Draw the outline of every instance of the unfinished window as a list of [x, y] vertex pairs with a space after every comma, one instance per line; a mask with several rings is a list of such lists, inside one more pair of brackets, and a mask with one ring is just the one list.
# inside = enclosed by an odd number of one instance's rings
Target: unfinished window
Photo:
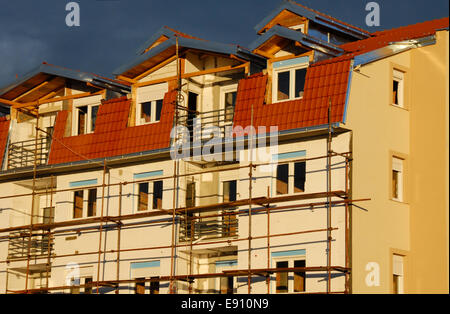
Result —
[[154, 277], [150, 278], [156, 281], [150, 281], [150, 294], [159, 294], [160, 285], [159, 278], [160, 277]]
[[138, 278], [137, 280], [136, 278], [135, 289], [135, 294], [145, 294], [145, 278]]
[[97, 116], [99, 108], [99, 106], [91, 106], [91, 110], [90, 127], [90, 132], [94, 132], [95, 131]]
[[97, 195], [97, 189], [90, 189], [88, 192], [88, 217], [91, 217], [96, 216]]
[[79, 107], [75, 108], [78, 110], [78, 118], [77, 135], [83, 135], [87, 133], [87, 121], [88, 107], [86, 106], [82, 106], [84, 107]]
[[[233, 207], [229, 209], [223, 211], [224, 216], [223, 217], [224, 226], [223, 227], [223, 237], [232, 237], [237, 235], [237, 217]], [[236, 201], [237, 197], [237, 180], [223, 182], [223, 202], [232, 202]]]
[[230, 276], [228, 277], [221, 277], [220, 280], [220, 294], [233, 294], [234, 292], [234, 277]]
[[186, 207], [189, 208], [195, 207], [195, 193], [196, 195], [195, 186], [195, 182], [189, 182], [187, 183], [186, 194]]
[[404, 72], [399, 71], [394, 69], [393, 74], [393, 104], [396, 106], [403, 108], [404, 106]]
[[305, 162], [301, 162], [299, 163], [295, 163], [294, 168], [294, 193], [300, 193], [305, 191], [306, 173], [306, 164]]
[[82, 218], [83, 216], [83, 205], [84, 191], [82, 190], [78, 191], [75, 191], [74, 193], [73, 212], [73, 218], [75, 219]]
[[304, 96], [304, 92], [306, 79], [307, 69], [307, 63], [296, 67], [278, 69], [274, 70], [273, 102], [277, 102], [289, 100], [299, 99]]
[[159, 100], [155, 100], [147, 102], [141, 103], [140, 108], [140, 125], [144, 125], [145, 124], [159, 122], [161, 119], [161, 115], [163, 104], [163, 100], [161, 99]]
[[225, 108], [225, 122], [230, 122], [233, 120], [236, 102], [237, 92], [235, 91], [231, 91], [233, 92], [226, 92], [224, 96]]
[[289, 164], [284, 164], [282, 165], [278, 165], [277, 170], [277, 176], [276, 187], [277, 195], [284, 195], [290, 193], [288, 192], [289, 180]]
[[96, 123], [98, 112], [100, 106], [97, 104], [91, 105], [75, 107], [75, 120], [74, 118], [76, 128], [75, 129], [75, 135], [82, 135], [92, 133], [95, 131]]
[[393, 157], [392, 162], [392, 197], [394, 200], [402, 202], [403, 200], [403, 185], [404, 177], [403, 179], [404, 173], [403, 169], [404, 167], [404, 162], [401, 158]]
[[138, 186], [139, 191], [138, 192], [138, 211], [144, 211], [148, 210], [148, 206], [149, 202], [148, 203], [149, 195], [149, 183], [145, 182], [147, 183], [140, 183]]
[[70, 280], [70, 294], [80, 294], [80, 288], [81, 280], [80, 278], [72, 277]]
[[162, 209], [163, 191], [163, 181], [157, 181], [153, 182], [153, 209]]
[[[306, 290], [306, 276], [304, 271], [299, 271], [301, 272], [294, 272], [294, 293], [297, 292], [305, 292]], [[306, 267], [306, 263], [305, 260], [298, 260], [294, 261], [294, 266], [295, 268], [300, 267]]]
[[394, 254], [393, 257], [393, 294], [403, 294], [404, 292], [404, 257], [399, 255]]
[[[289, 292], [288, 287], [288, 272], [277, 272], [276, 275], [276, 293], [287, 293]], [[281, 269], [285, 268], [289, 268], [289, 264], [286, 260], [281, 262], [277, 262], [276, 264], [276, 268]]]
[[85, 278], [85, 283], [84, 294], [92, 294], [93, 280], [93, 278], [91, 277], [87, 277], [89, 278]]

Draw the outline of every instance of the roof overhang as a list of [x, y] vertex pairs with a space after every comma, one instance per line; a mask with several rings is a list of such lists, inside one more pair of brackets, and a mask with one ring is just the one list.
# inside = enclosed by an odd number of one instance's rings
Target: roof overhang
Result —
[[277, 36], [300, 43], [304, 46], [309, 47], [310, 49], [319, 51], [332, 56], [337, 56], [343, 53], [344, 50], [335, 45], [326, 42], [305, 34], [301, 32], [277, 25], [276, 25], [262, 35], [250, 45], [250, 49], [254, 50], [259, 48], [263, 46], [271, 39]]
[[255, 27], [256, 32], [260, 34], [269, 23], [283, 11], [286, 10], [304, 17], [311, 21], [326, 27], [331, 28], [335, 30], [358, 39], [364, 39], [370, 37], [370, 33], [359, 29], [358, 28], [349, 26], [333, 19], [327, 17], [312, 10], [309, 10], [289, 0], [284, 0], [281, 5], [274, 10], [257, 25]]
[[66, 80], [70, 80], [88, 83], [100, 89], [107, 89], [123, 93], [130, 93], [130, 87], [119, 82], [88, 73], [42, 63], [42, 64], [13, 83], [1, 89], [0, 90], [0, 99], [3, 99], [16, 102], [19, 101], [27, 102], [34, 101], [36, 97], [39, 98], [46, 94], [59, 90], [65, 86]]
[[149, 67], [156, 65], [163, 61], [160, 56], [165, 56], [164, 60], [174, 55], [176, 51], [176, 42], [178, 37], [178, 44], [180, 48], [194, 49], [199, 50], [226, 55], [234, 55], [237, 57], [244, 59], [248, 61], [252, 61], [263, 64], [264, 59], [248, 50], [236, 45], [225, 44], [216, 42], [187, 38], [179, 36], [175, 36], [161, 43], [152, 49], [136, 57], [131, 61], [114, 70], [114, 75], [119, 76], [119, 75], [129, 77], [126, 73], [130, 74], [132, 70], [144, 63], [147, 62]]
[[436, 36], [434, 35], [424, 37], [403, 41], [390, 43], [388, 46], [381, 48], [359, 55], [354, 58], [354, 67], [360, 66], [388, 57], [410, 50], [415, 48], [419, 48], [436, 44]]

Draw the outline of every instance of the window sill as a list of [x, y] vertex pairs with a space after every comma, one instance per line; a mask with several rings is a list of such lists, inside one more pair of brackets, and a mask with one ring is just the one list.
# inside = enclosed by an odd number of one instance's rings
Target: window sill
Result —
[[391, 103], [390, 106], [395, 107], [393, 108], [401, 109], [405, 111], [409, 112], [409, 109], [403, 106], [401, 106], [394, 104]]
[[155, 124], [160, 123], [160, 120], [158, 121], [143, 123], [137, 123], [136, 126], [152, 125]]
[[395, 203], [400, 204], [409, 205], [409, 204], [408, 202], [395, 199], [392, 198], [389, 200]]
[[276, 100], [278, 101], [272, 100], [272, 104], [274, 104], [286, 102], [300, 100], [301, 100], [305, 97], [298, 97], [300, 98], [295, 98], [283, 100]]

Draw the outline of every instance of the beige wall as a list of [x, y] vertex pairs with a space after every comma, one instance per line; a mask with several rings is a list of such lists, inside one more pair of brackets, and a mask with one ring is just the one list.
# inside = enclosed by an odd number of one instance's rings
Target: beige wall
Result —
[[[352, 209], [353, 293], [392, 293], [392, 254], [405, 255], [405, 293], [448, 292], [448, 170], [448, 136], [448, 86], [448, 32], [440, 32], [437, 37], [437, 45], [415, 49], [365, 65], [353, 73], [349, 103], [347, 127], [353, 131], [353, 150], [354, 156], [352, 182], [353, 199], [372, 198], [370, 202], [359, 204]], [[392, 201], [392, 156], [404, 158], [405, 171], [404, 202]], [[393, 67], [406, 71], [405, 94], [405, 109], [392, 106], [392, 71]], [[367, 264], [374, 262], [380, 266], [380, 285], [369, 287], [366, 283], [366, 278], [369, 273], [366, 269]]]

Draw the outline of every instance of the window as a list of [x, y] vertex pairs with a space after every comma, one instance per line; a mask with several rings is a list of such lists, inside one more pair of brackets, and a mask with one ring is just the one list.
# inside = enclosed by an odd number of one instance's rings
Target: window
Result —
[[[288, 287], [288, 272], [277, 272], [276, 275], [276, 293], [287, 293], [289, 292]], [[286, 260], [282, 262], [277, 262], [276, 264], [276, 268], [280, 269], [285, 268], [289, 268], [289, 264]]]
[[294, 166], [294, 193], [300, 193], [305, 191], [306, 171], [306, 164], [305, 162], [301, 162], [299, 163], [295, 163]]
[[99, 107], [99, 105], [89, 105], [83, 106], [75, 107], [75, 120], [74, 118], [75, 124], [75, 135], [82, 135], [92, 133], [95, 131], [96, 123]]
[[147, 102], [141, 103], [140, 108], [140, 125], [144, 125], [145, 124], [159, 122], [161, 119], [161, 115], [163, 104], [163, 99], [159, 99], [161, 100], [155, 100]]
[[[294, 292], [305, 292], [306, 283], [306, 279], [305, 272], [294, 272]], [[304, 260], [297, 260], [299, 261], [294, 261], [294, 266], [295, 268], [300, 267], [306, 267], [306, 264]]]
[[393, 74], [393, 94], [392, 92], [393, 99], [392, 101], [393, 105], [403, 108], [404, 106], [404, 72], [399, 71], [394, 69]]
[[276, 187], [277, 195], [281, 195], [288, 194], [289, 174], [289, 164], [285, 164], [281, 165], [278, 165], [277, 170], [277, 180]]
[[402, 202], [403, 200], [403, 170], [404, 166], [403, 165], [404, 161], [403, 160], [399, 158], [393, 157], [392, 162], [392, 197], [394, 200]]
[[[280, 272], [276, 273], [276, 281], [275, 285], [276, 293], [298, 293], [306, 291], [306, 275], [304, 271], [297, 271], [292, 273], [288, 272]], [[293, 258], [291, 257], [286, 260], [282, 260], [276, 261], [276, 268], [280, 269], [291, 268], [302, 268], [306, 267], [306, 261], [303, 259]]]
[[83, 205], [84, 191], [82, 190], [78, 191], [75, 191], [74, 193], [73, 212], [73, 218], [75, 219], [82, 218], [83, 216]]
[[138, 278], [137, 280], [136, 278], [135, 289], [135, 294], [145, 294], [145, 278]]
[[153, 184], [153, 209], [162, 209], [163, 191], [163, 181], [155, 181]]
[[92, 294], [93, 281], [92, 277], [87, 277], [89, 278], [85, 278], [85, 283], [84, 294]]
[[304, 94], [305, 81], [306, 81], [307, 68], [305, 66], [301, 67], [291, 68], [276, 70], [274, 70], [274, 79], [273, 102], [277, 102], [302, 98]]
[[404, 257], [399, 255], [394, 254], [393, 257], [393, 294], [403, 294], [404, 292]]
[[[223, 213], [224, 214], [223, 219], [224, 226], [223, 227], [223, 237], [232, 237], [237, 235], [237, 224], [238, 226], [237, 218], [233, 207], [228, 210], [224, 210]], [[223, 202], [232, 202], [236, 201], [237, 197], [237, 180], [223, 182]]]
[[233, 120], [236, 102], [237, 92], [235, 91], [231, 91], [233, 92], [226, 92], [224, 96], [225, 114], [225, 122], [230, 122]]
[[189, 182], [187, 183], [186, 194], [186, 207], [189, 208], [195, 207], [195, 198], [196, 193], [195, 188], [195, 182]]
[[97, 189], [90, 189], [88, 192], [88, 217], [91, 217], [96, 216], [96, 212], [97, 196]]
[[138, 194], [138, 211], [144, 211], [148, 210], [148, 206], [149, 202], [148, 203], [149, 193], [149, 183], [145, 182], [147, 183], [140, 183], [138, 186], [139, 189]]
[[159, 280], [157, 281], [151, 281], [150, 284], [150, 294], [159, 294], [160, 285], [159, 278], [159, 277], [153, 277], [150, 279]]
[[234, 277], [230, 276], [228, 277], [221, 277], [220, 280], [220, 294], [233, 294], [234, 292]]
[[[285, 195], [291, 193], [301, 193], [305, 191], [306, 175], [306, 162], [300, 162], [292, 165], [286, 164], [278, 165], [277, 170], [276, 187], [276, 191], [277, 195]], [[290, 177], [294, 177], [291, 182]]]

